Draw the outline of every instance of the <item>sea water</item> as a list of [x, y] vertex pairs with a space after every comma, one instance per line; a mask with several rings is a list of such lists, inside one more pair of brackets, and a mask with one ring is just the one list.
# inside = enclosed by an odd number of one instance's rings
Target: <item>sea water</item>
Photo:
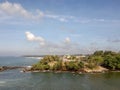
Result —
[[[44, 73], [40, 72], [33, 72], [35, 73], [28, 72], [26, 73], [20, 72], [20, 69], [16, 69], [12, 70], [9, 70], [1, 72], [0, 73], [0, 90], [120, 90], [120, 72], [101, 73], [93, 74], [78, 74], [66, 72], [67, 73], [60, 73], [48, 72]], [[27, 58], [23, 57], [0, 57], [0, 66], [2, 65], [6, 66], [6, 65], [10, 66], [14, 65], [15, 66], [24, 66], [31, 65], [39, 61], [38, 59]]]

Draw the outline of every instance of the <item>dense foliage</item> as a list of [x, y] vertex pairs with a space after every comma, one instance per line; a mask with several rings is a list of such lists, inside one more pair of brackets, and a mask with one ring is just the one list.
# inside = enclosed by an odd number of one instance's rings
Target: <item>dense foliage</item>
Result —
[[59, 57], [55, 55], [56, 56], [52, 55], [48, 55], [46, 56], [42, 59], [41, 59], [39, 63], [33, 65], [32, 70], [49, 70], [50, 68], [49, 62], [58, 61], [61, 59]]
[[89, 56], [88, 59], [89, 64], [92, 68], [93, 67], [100, 65], [112, 70], [116, 70], [120, 69], [120, 53], [118, 53], [110, 51], [97, 51], [95, 52], [94, 53], [94, 54]]
[[72, 71], [78, 71], [82, 68], [84, 67], [84, 63], [76, 61], [72, 61], [70, 62], [66, 62], [65, 65], [67, 70]]
[[[33, 65], [32, 70], [45, 70], [60, 71], [58, 70], [62, 71], [66, 71], [64, 70], [71, 71], [78, 71], [83, 69], [84, 68], [88, 68], [92, 69], [98, 66], [102, 66], [111, 70], [120, 70], [120, 53], [118, 53], [110, 51], [97, 51], [92, 54], [88, 56], [86, 56], [86, 58], [80, 60], [80, 59], [75, 56], [72, 55], [72, 56], [68, 58], [68, 61], [64, 61], [63, 57], [62, 56], [50, 55], [46, 56], [42, 59], [38, 63]], [[87, 60], [84, 60], [85, 59]]]
[[[83, 63], [80, 61], [75, 61], [65, 62], [61, 60], [59, 56], [48, 55], [50, 56], [46, 56], [42, 59], [41, 59], [39, 63], [33, 65], [32, 70], [51, 70], [56, 71], [61, 70], [59, 71], [63, 70], [62, 71], [66, 70], [69, 71], [67, 70], [72, 71], [78, 71], [84, 67], [84, 63]], [[73, 56], [72, 57], [73, 59]], [[75, 56], [74, 57], [75, 59]], [[52, 64], [54, 65], [51, 65]]]
[[54, 64], [51, 70], [62, 70], [62, 61], [60, 60]]

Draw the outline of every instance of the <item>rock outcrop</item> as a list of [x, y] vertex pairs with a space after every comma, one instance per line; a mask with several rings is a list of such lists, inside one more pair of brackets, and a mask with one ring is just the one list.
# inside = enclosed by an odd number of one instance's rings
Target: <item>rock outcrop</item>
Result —
[[21, 68], [26, 68], [22, 66], [0, 66], [0, 71], [8, 70]]

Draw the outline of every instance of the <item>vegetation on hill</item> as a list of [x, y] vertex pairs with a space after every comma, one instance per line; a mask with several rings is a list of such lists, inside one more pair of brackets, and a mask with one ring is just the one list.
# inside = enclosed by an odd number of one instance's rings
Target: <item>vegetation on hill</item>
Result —
[[77, 56], [73, 56], [73, 55], [66, 58], [66, 56], [64, 59], [64, 56], [50, 55], [48, 55], [46, 56], [37, 63], [32, 66], [31, 70], [43, 70], [58, 71], [80, 71], [86, 69], [84, 68], [88, 68], [92, 70], [93, 69], [99, 67], [104, 67], [111, 70], [120, 70], [120, 53], [109, 51], [97, 51], [92, 54], [88, 56], [82, 58]]
[[95, 51], [97, 52], [93, 52], [95, 53], [91, 55], [88, 57], [89, 66], [94, 67], [99, 66], [99, 65], [109, 69], [112, 70], [120, 70], [120, 53], [109, 51]]
[[54, 55], [56, 56], [52, 55], [48, 55], [50, 56], [45, 56], [44, 58], [40, 60], [41, 61], [36, 64], [34, 64], [31, 70], [44, 70], [59, 71], [70, 71], [68, 70], [73, 71], [78, 71], [82, 69], [84, 65], [84, 63], [80, 61], [72, 61], [66, 62], [68, 61], [63, 61], [61, 57]]

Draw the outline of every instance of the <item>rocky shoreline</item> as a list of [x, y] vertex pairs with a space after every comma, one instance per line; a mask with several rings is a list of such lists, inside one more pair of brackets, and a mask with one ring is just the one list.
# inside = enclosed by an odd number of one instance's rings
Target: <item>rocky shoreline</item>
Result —
[[27, 68], [24, 66], [0, 66], [0, 72], [3, 71], [8, 70], [17, 69], [21, 68], [22, 69]]
[[28, 72], [41, 72], [45, 73], [49, 72], [58, 73], [62, 73], [66, 72], [75, 73], [81, 74], [90, 73], [100, 73], [113, 72], [120, 72], [119, 70], [111, 70], [104, 68], [100, 66], [98, 68], [94, 69], [92, 69], [84, 68], [78, 71], [74, 71], [62, 70], [54, 70], [56, 71], [50, 70], [31, 70], [32, 66], [0, 66], [0, 72], [7, 70], [20, 69], [22, 70], [20, 71], [25, 73]]
[[100, 66], [98, 68], [94, 69], [92, 69], [84, 68], [78, 71], [74, 71], [62, 70], [31, 70], [32, 67], [29, 67], [23, 68], [22, 72], [51, 72], [60, 73], [65, 72], [78, 73], [80, 74], [85, 73], [104, 73], [109, 71], [111, 71], [107, 69]]

